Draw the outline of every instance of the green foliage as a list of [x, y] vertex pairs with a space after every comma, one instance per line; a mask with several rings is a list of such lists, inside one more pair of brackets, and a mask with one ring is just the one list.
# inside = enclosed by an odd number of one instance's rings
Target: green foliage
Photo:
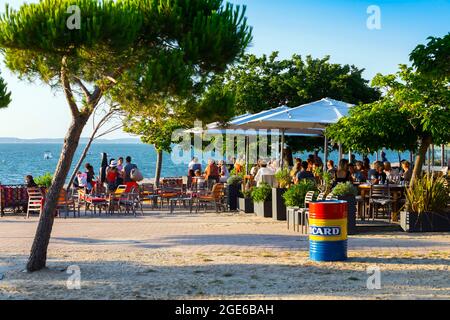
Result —
[[283, 198], [287, 207], [305, 207], [305, 200], [306, 194], [310, 191], [317, 191], [317, 187], [313, 180], [306, 179], [299, 181], [299, 183], [290, 187], [283, 195]]
[[50, 188], [48, 187], [50, 187], [52, 183], [53, 177], [51, 173], [45, 173], [44, 175], [34, 178], [35, 183], [40, 187]]
[[406, 207], [408, 211], [419, 214], [434, 212], [442, 212], [447, 206], [447, 204], [450, 200], [450, 190], [449, 190], [444, 177], [438, 177], [428, 174], [423, 177], [415, 180], [407, 191], [406, 196], [407, 202]]
[[330, 63], [330, 56], [322, 59], [313, 59], [310, 55], [304, 59], [298, 55], [293, 55], [291, 59], [279, 60], [277, 51], [268, 56], [264, 55], [259, 58], [253, 55], [245, 55], [240, 64], [229, 69], [224, 78], [226, 84], [236, 95], [236, 108], [239, 113], [263, 111], [284, 104], [292, 107], [311, 102], [327, 97], [356, 104], [371, 102], [379, 98], [379, 92], [367, 85], [367, 80], [362, 79], [362, 70], [354, 66], [334, 64]]
[[11, 100], [11, 93], [7, 91], [7, 87], [5, 82], [4, 81], [0, 75], [0, 109], [3, 108], [5, 108], [10, 104]]
[[292, 182], [289, 169], [285, 168], [280, 170], [275, 173], [275, 177], [278, 183], [280, 188], [284, 188], [289, 187], [289, 186], [291, 183]]
[[249, 188], [244, 191], [240, 191], [240, 197], [242, 197], [246, 199], [251, 199], [252, 195], [253, 188]]
[[419, 72], [436, 79], [449, 78], [450, 74], [450, 32], [447, 35], [441, 38], [433, 37], [428, 38], [429, 41], [427, 45], [420, 45], [416, 47], [410, 55], [410, 59]]
[[331, 139], [339, 141], [356, 152], [371, 153], [384, 147], [395, 150], [416, 150], [418, 146], [417, 141], [431, 136], [434, 144], [447, 144], [450, 140], [450, 92], [445, 81], [433, 80], [416, 72], [411, 68], [401, 65], [398, 74], [385, 76], [377, 75], [373, 81], [374, 85], [385, 90], [387, 94], [380, 100], [371, 104], [357, 106], [351, 110], [350, 115], [341, 119], [338, 123], [329, 127], [326, 132]]
[[272, 187], [266, 183], [261, 183], [259, 187], [254, 187], [251, 193], [252, 198], [255, 203], [266, 202], [271, 201], [272, 193]]
[[[380, 93], [375, 89], [368, 86], [368, 81], [362, 78], [362, 70], [354, 66], [333, 64], [328, 56], [322, 59], [315, 59], [310, 56], [303, 57], [294, 54], [291, 59], [278, 59], [278, 51], [268, 56], [257, 57], [251, 54], [244, 56], [238, 65], [230, 67], [219, 83], [235, 94], [236, 114], [254, 113], [270, 109], [284, 104], [293, 107], [319, 100], [326, 97], [344, 101], [355, 104], [372, 102], [380, 98]], [[323, 149], [323, 139], [311, 137], [287, 137], [286, 141], [293, 151], [312, 151], [316, 149]]]
[[243, 180], [241, 176], [233, 175], [229, 177], [227, 181], [227, 184], [232, 185], [238, 185], [242, 184]]
[[342, 196], [351, 195], [356, 196], [358, 195], [358, 191], [356, 187], [350, 182], [345, 182], [347, 183], [339, 183], [333, 188], [332, 193], [335, 196]]

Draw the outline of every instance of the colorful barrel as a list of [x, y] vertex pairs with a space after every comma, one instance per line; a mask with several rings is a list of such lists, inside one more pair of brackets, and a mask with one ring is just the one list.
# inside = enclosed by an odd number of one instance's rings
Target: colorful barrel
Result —
[[347, 223], [348, 205], [346, 201], [321, 201], [319, 202], [311, 202], [309, 205], [309, 229], [310, 251], [310, 259], [314, 261], [324, 262], [329, 261], [343, 261], [347, 259], [347, 244], [348, 240], [347, 231]]

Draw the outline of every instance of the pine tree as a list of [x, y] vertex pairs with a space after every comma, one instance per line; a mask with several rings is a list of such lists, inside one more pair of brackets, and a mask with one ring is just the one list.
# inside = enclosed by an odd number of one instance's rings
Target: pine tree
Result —
[[[143, 69], [148, 64], [170, 69], [173, 64], [181, 63], [199, 75], [224, 70], [247, 46], [251, 38], [250, 30], [240, 8], [222, 4], [222, 0], [199, 0], [195, 1], [179, 0], [116, 0], [43, 0], [35, 4], [23, 4], [17, 12], [8, 7], [0, 19], [0, 48], [4, 55], [6, 66], [20, 77], [32, 81], [39, 80], [64, 93], [72, 117], [52, 183], [47, 193], [45, 205], [40, 218], [27, 267], [28, 272], [45, 268], [47, 254], [58, 196], [64, 185], [83, 129], [99, 101], [137, 69]], [[161, 76], [156, 68], [152, 77], [147, 77], [154, 88], [161, 88], [163, 92], [172, 81]]]

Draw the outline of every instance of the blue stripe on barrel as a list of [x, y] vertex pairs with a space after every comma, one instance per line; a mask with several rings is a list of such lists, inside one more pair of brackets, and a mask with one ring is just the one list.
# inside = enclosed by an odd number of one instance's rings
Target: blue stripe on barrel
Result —
[[322, 262], [341, 261], [347, 260], [347, 240], [343, 241], [336, 241], [332, 242], [322, 241], [310, 241], [310, 246], [309, 250], [310, 254], [310, 259], [314, 261]]

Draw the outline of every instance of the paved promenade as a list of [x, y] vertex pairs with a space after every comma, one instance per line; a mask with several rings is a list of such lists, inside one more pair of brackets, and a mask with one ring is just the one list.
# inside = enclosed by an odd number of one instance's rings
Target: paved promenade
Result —
[[[178, 213], [174, 215], [147, 212], [145, 217], [106, 217], [96, 218], [56, 219], [49, 249], [49, 269], [33, 274], [22, 273], [32, 243], [37, 223], [37, 217], [27, 220], [22, 217], [4, 217], [0, 219], [0, 274], [4, 275], [0, 283], [0, 299], [29, 298], [126, 298], [257, 298], [348, 299], [369, 298], [373, 299], [420, 298], [450, 298], [450, 234], [427, 234], [411, 235], [403, 233], [368, 234], [349, 237], [349, 262], [319, 264], [308, 261], [308, 238], [287, 230], [285, 223], [246, 215], [216, 214], [212, 213], [193, 215]], [[367, 290], [367, 267], [379, 266], [383, 275], [382, 290]], [[68, 290], [66, 286], [68, 275], [65, 271], [70, 264], [81, 268], [82, 290]]]

